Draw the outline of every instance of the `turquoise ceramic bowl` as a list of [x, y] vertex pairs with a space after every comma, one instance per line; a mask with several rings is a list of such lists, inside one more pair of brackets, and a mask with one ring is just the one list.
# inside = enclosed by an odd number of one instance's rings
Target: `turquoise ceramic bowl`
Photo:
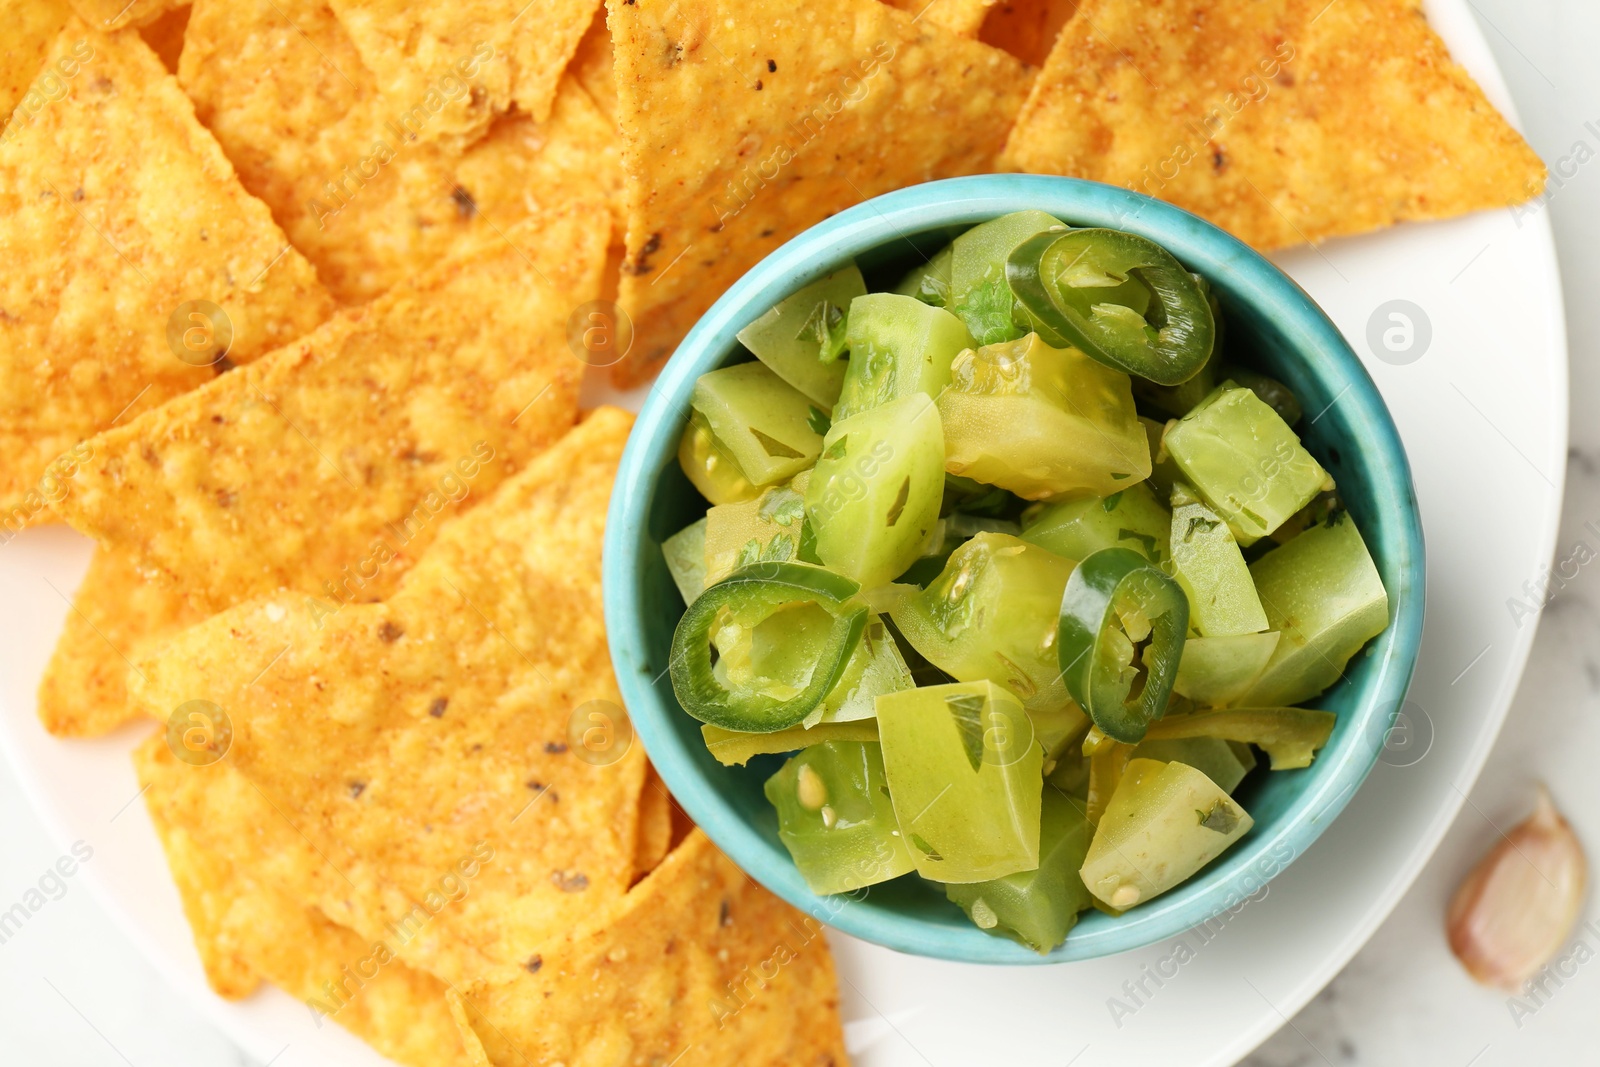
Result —
[[[638, 734], [673, 795], [721, 849], [755, 879], [798, 908], [851, 935], [904, 952], [970, 962], [1020, 964], [1093, 958], [1157, 943], [1240, 906], [1317, 839], [1373, 768], [1413, 670], [1423, 622], [1424, 556], [1421, 527], [1406, 457], [1391, 418], [1372, 381], [1338, 330], [1303, 290], [1263, 257], [1221, 230], [1178, 208], [1119, 188], [1048, 176], [992, 175], [942, 181], [899, 190], [849, 209], [787, 242], [749, 272], [712, 307], [681, 344], [647, 399], [625, 452], [610, 509], [604, 554], [605, 614], [616, 674]], [[734, 337], [739, 329], [795, 289], [856, 259], [873, 289], [886, 287], [969, 225], [1024, 208], [1042, 209], [1072, 225], [1120, 228], [1146, 235], [1210, 280], [1225, 310], [1230, 355], [1289, 384], [1308, 413], [1299, 428], [1309, 448], [1332, 473], [1375, 558], [1390, 597], [1391, 623], [1319, 705], [1339, 713], [1338, 727], [1312, 768], [1285, 772], [1254, 771], [1237, 794], [1257, 822], [1249, 835], [1184, 885], [1118, 918], [1087, 912], [1064, 944], [1046, 957], [975, 928], [937, 887], [908, 875], [844, 898], [811, 894], [778, 838], [776, 818], [760, 788], [782, 757], [760, 757], [743, 768], [722, 768], [701, 743], [699, 725], [679, 708], [666, 673], [671, 636], [684, 607], [664, 564], [659, 544], [706, 510], [674, 460], [697, 376], [745, 354]]]

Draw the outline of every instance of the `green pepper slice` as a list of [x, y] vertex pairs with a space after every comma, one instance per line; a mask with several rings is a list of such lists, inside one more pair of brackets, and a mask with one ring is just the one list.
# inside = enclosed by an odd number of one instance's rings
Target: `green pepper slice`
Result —
[[1259, 707], [1210, 710], [1170, 716], [1151, 728], [1146, 737], [1156, 740], [1208, 737], [1253, 744], [1268, 754], [1273, 771], [1304, 768], [1312, 763], [1316, 752], [1328, 742], [1337, 720], [1333, 712], [1295, 707]]
[[[791, 562], [764, 562], [742, 567], [704, 591], [681, 617], [672, 641], [670, 671], [674, 691], [682, 708], [699, 721], [728, 730], [767, 734], [798, 725], [839, 682], [867, 624], [868, 606], [856, 597], [860, 588], [857, 582], [817, 567]], [[753, 626], [784, 607], [815, 603], [831, 617], [831, 623], [805, 656], [816, 664], [803, 688], [788, 696], [742, 687], [729, 688], [715, 674], [710, 649], [713, 630], [731, 624]]]
[[1166, 387], [1181, 384], [1204, 369], [1216, 342], [1216, 319], [1204, 288], [1172, 255], [1155, 243], [1137, 235], [1109, 229], [1091, 228], [1041, 233], [1019, 244], [1006, 263], [1006, 278], [1014, 294], [1032, 316], [1043, 338], [1057, 347], [1073, 345], [1101, 363]]
[[1062, 597], [1058, 627], [1058, 659], [1068, 691], [1105, 735], [1127, 745], [1142, 741], [1150, 724], [1165, 713], [1188, 631], [1189, 604], [1183, 589], [1156, 565], [1132, 549], [1113, 547], [1096, 551], [1080, 562], [1068, 581]]

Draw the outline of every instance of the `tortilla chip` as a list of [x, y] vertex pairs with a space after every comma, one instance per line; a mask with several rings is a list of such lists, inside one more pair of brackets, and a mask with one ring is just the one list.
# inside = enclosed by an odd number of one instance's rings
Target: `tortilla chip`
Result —
[[1119, 184], [1166, 199], [1209, 219], [1262, 250], [1367, 231], [1399, 221], [1441, 218], [1519, 203], [1541, 191], [1545, 168], [1455, 62], [1414, 4], [1401, 0], [1329, 5], [1325, 0], [1262, 0], [1253, 3], [1186, 0], [1154, 6], [1111, 0], [1085, 0], [1061, 34], [1008, 143], [1008, 164], [1027, 171], [1070, 175]]
[[0, 388], [0, 523], [12, 531], [41, 516], [51, 501], [46, 468], [85, 437], [212, 379], [227, 362], [195, 367], [176, 355], [186, 302], [208, 301], [220, 306], [232, 324], [225, 360], [240, 365], [302, 334], [326, 318], [332, 305], [307, 262], [292, 249], [263, 204], [246, 194], [214, 140], [196, 123], [190, 103], [135, 30], [99, 35], [73, 16], [54, 42], [47, 60], [60, 75], [55, 99], [25, 97], [0, 141]]
[[131, 551], [98, 548], [73, 599], [72, 607], [38, 689], [38, 714], [45, 727], [56, 736], [90, 737], [104, 735], [138, 715], [128, 700], [126, 677], [132, 661], [178, 632], [205, 617], [166, 583], [141, 574]]
[[981, 41], [1002, 49], [1034, 67], [1043, 66], [1060, 31], [1077, 11], [1077, 0], [1001, 0], [990, 7], [978, 36]]
[[126, 26], [141, 27], [153, 23], [166, 13], [183, 5], [184, 0], [70, 0], [80, 17], [90, 26], [101, 31], [115, 30]]
[[[389, 928], [423, 926], [397, 950], [401, 957], [453, 983], [498, 970], [517, 971], [550, 940], [624, 894], [634, 871], [639, 796], [646, 762], [640, 745], [603, 767], [587, 763], [566, 744], [571, 716], [590, 700], [621, 702], [608, 660], [600, 598], [601, 543], [608, 497], [632, 416], [609, 407], [596, 412], [473, 511], [449, 524], [387, 602], [351, 605], [329, 618], [306, 607], [306, 598], [286, 595], [241, 605], [177, 636], [132, 681], [140, 704], [159, 713], [196, 697], [219, 703], [231, 717], [233, 742], [227, 757], [351, 884], [350, 902], [323, 909], [335, 921], [373, 937]], [[464, 863], [481, 868], [458, 900], [452, 888]], [[381, 912], [370, 911], [368, 889], [382, 893]]]
[[620, 225], [620, 159], [615, 130], [580, 88], [564, 81], [544, 122], [517, 112], [497, 119], [486, 136], [461, 154], [411, 137], [428, 123], [386, 102], [341, 24], [321, 0], [197, 0], [189, 27], [179, 76], [204, 121], [236, 164], [245, 187], [266, 202], [339, 300], [362, 303], [471, 244], [494, 239], [521, 220], [581, 199], [603, 199], [614, 205]]
[[[213, 776], [210, 768], [192, 768], [177, 761], [166, 748], [163, 733], [156, 733], [133, 751], [134, 762], [153, 824], [162, 843], [208, 983], [215, 992], [227, 999], [240, 1000], [256, 992], [262, 978], [250, 965], [239, 937], [250, 932], [230, 921], [230, 912], [242, 886], [233, 876], [232, 869], [206, 851], [189, 832], [188, 826], [202, 824], [212, 817], [204, 807], [204, 781]], [[190, 798], [181, 817], [175, 810], [186, 785]]]
[[177, 74], [187, 24], [191, 11], [190, 6], [186, 5], [170, 9], [140, 29], [140, 35], [153, 50], [169, 72]]
[[986, 15], [996, 0], [885, 0], [889, 5], [910, 14], [914, 21], [925, 22], [964, 37], [977, 37]]
[[486, 494], [572, 426], [582, 366], [566, 346], [566, 321], [571, 310], [596, 296], [609, 226], [604, 209], [583, 205], [509, 233], [508, 238], [399, 286], [369, 306], [344, 311], [299, 342], [89, 442], [94, 458], [77, 469], [56, 511], [100, 542], [136, 552], [145, 567], [158, 570], [198, 605], [214, 611], [284, 587], [315, 593], [321, 615], [385, 594], [436, 535], [447, 516]]
[[562, 1063], [697, 1064], [706, 1067], [770, 1064], [846, 1067], [834, 970], [820, 923], [785, 904], [745, 875], [697, 830], [646, 879], [558, 949], [544, 953], [538, 967], [467, 989], [476, 1032], [496, 1067]]
[[[58, 36], [70, 13], [65, 0], [32, 0], [26, 3], [8, 5], [4, 38], [0, 40], [0, 132], [7, 126], [13, 111], [42, 73], [47, 52]], [[44, 87], [40, 87], [40, 96], [45, 96]]]
[[[226, 806], [236, 773], [221, 764], [198, 768], [175, 760], [158, 733], [134, 751], [134, 760], [152, 819], [161, 838], [212, 988], [232, 1000], [250, 994], [264, 977], [307, 1005], [319, 1024], [329, 1017], [393, 1059], [420, 1067], [445, 1067], [461, 1062], [465, 1048], [445, 998], [447, 987], [436, 979], [399, 961], [386, 943], [371, 941], [329, 920], [313, 906], [258, 881], [248, 866], [240, 867], [205, 846], [190, 829], [207, 826], [240, 810]], [[234, 833], [248, 833], [245, 825], [232, 825]]]
[[617, 116], [617, 95], [614, 71], [614, 56], [610, 32], [606, 22], [607, 12], [603, 5], [597, 9], [591, 26], [579, 43], [568, 69], [568, 74], [582, 86], [608, 121], [615, 124]]
[[655, 869], [671, 849], [673, 835], [673, 809], [675, 804], [652, 764], [648, 769], [640, 795], [634, 869], [632, 881], [636, 883]]
[[716, 298], [751, 266], [797, 232], [863, 199], [920, 181], [990, 170], [1029, 83], [1027, 68], [1003, 52], [922, 23], [876, 0], [815, 0], [798, 8], [785, 0], [613, 0], [610, 7], [624, 148], [628, 234], [620, 301], [634, 322], [634, 351], [612, 370], [619, 385], [635, 384], [647, 377]]
[[464, 1051], [464, 1062], [470, 1067], [494, 1067], [473, 1027], [472, 1020], [473, 1012], [457, 989], [449, 988], [446, 994], [446, 1001], [458, 1031]]
[[452, 0], [446, 3], [417, 3], [412, 0], [328, 0], [393, 110], [433, 112], [421, 135], [423, 140], [446, 139], [463, 146], [486, 128], [494, 115], [515, 106], [538, 122], [549, 117], [560, 78], [601, 0]]

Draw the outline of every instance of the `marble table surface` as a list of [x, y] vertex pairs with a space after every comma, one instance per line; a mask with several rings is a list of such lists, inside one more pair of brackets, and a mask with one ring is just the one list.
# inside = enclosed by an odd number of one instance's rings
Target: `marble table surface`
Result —
[[[1600, 752], [1600, 568], [1583, 568], [1543, 610], [1536, 646], [1499, 744], [1451, 831], [1410, 892], [1370, 942], [1326, 990], [1244, 1062], [1247, 1067], [1416, 1064], [1461, 1067], [1594, 1062], [1595, 1009], [1600, 983], [1600, 909], [1586, 911], [1588, 953], [1547, 996], [1518, 1004], [1473, 984], [1448, 953], [1441, 922], [1450, 893], [1476, 859], [1530, 808], [1536, 783], [1544, 781], [1594, 855], [1600, 857], [1600, 781], [1592, 755]], [[1530, 141], [1561, 178], [1544, 205], [1554, 223], [1565, 286], [1572, 358], [1571, 450], [1559, 554], [1566, 557], [1580, 540], [1600, 554], [1600, 335], [1600, 166], [1588, 161], [1600, 155], [1600, 69], [1592, 55], [1600, 40], [1600, 5], [1593, 0], [1469, 0], [1506, 75]], [[66, 878], [59, 897], [0, 945], [0, 1062], [36, 1065], [211, 1067], [254, 1065], [164, 982], [81, 886]], [[0, 767], [0, 901], [18, 899], [60, 856], [7, 770]], [[1516, 373], [1515, 353], [1507, 352], [1506, 373]]]

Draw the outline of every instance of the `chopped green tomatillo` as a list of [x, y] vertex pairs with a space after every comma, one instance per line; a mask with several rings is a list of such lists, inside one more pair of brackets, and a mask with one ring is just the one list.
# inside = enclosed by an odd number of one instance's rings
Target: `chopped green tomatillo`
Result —
[[[715, 506], [707, 512], [702, 551], [705, 585], [713, 584], [737, 569], [757, 562], [781, 562], [800, 557], [806, 538], [803, 486], [781, 485], [767, 488], [754, 500]], [[801, 483], [810, 472], [803, 472], [794, 480]]]
[[944, 488], [942, 428], [938, 412], [925, 393], [916, 392], [833, 423], [805, 493], [805, 507], [819, 558], [825, 565], [871, 588], [893, 580], [917, 560], [936, 525]]
[[1267, 620], [1246, 563], [1229, 527], [1217, 514], [1197, 500], [1186, 500], [1182, 484], [1174, 489], [1171, 528], [1172, 573], [1189, 598], [1191, 626], [1204, 637], [1222, 637], [1261, 632], [1267, 628]]
[[1022, 539], [1070, 559], [1082, 559], [1103, 548], [1122, 547], [1135, 550], [1154, 563], [1164, 563], [1170, 556], [1171, 513], [1155, 496], [1146, 483], [1141, 482], [1106, 496], [1083, 493], [1055, 503], [1036, 505], [1024, 514]]
[[670, 574], [686, 605], [693, 603], [707, 585], [705, 548], [708, 519], [703, 517], [662, 542], [662, 551]]
[[738, 333], [738, 340], [786, 382], [826, 409], [831, 409], [839, 397], [847, 366], [836, 361], [846, 346], [847, 316], [852, 300], [868, 292], [859, 270], [852, 264], [796, 291]]
[[1025, 710], [1008, 690], [985, 681], [915, 688], [877, 698], [877, 716], [890, 794], [901, 831], [910, 846], [919, 874], [940, 882], [978, 882], [1038, 867], [1042, 755]]
[[1226, 707], [1236, 704], [1261, 673], [1279, 643], [1280, 635], [1276, 630], [1222, 637], [1189, 637], [1185, 644], [1173, 690], [1201, 707]]
[[810, 727], [868, 719], [875, 715], [875, 701], [878, 696], [911, 688], [915, 683], [910, 670], [897, 644], [880, 616], [870, 613], [862, 636], [839, 681], [807, 717], [805, 724]]
[[1203, 773], [1188, 765], [1136, 758], [1130, 762], [1100, 822], [1080, 872], [1085, 885], [1101, 902], [1121, 910], [1150, 900], [1186, 880], [1245, 833], [1254, 824], [1251, 816]]
[[1333, 479], [1308, 452], [1282, 418], [1252, 391], [1227, 382], [1165, 433], [1164, 444], [1189, 483], [1230, 526], [1240, 546], [1246, 546], [1271, 533], [1320, 493], [1333, 488]]
[[1172, 739], [1152, 739], [1148, 737], [1132, 751], [1132, 759], [1150, 759], [1165, 762], [1178, 762], [1200, 771], [1226, 793], [1232, 794], [1249, 770], [1256, 766], [1256, 760], [1248, 745], [1207, 737]]
[[979, 533], [952, 554], [942, 573], [917, 594], [901, 599], [890, 615], [906, 641], [930, 662], [963, 683], [985, 679], [1008, 688], [1030, 711], [1060, 711], [1071, 705], [1054, 652], [1061, 596], [1073, 571], [1073, 562], [1004, 533]]
[[703, 415], [720, 450], [732, 459], [743, 476], [756, 486], [765, 486], [788, 480], [814, 463], [823, 440], [810, 426], [811, 401], [758, 361], [721, 368], [704, 374], [696, 382], [690, 399], [693, 410]]
[[888, 793], [880, 745], [872, 742], [832, 741], [808, 747], [790, 760], [764, 784], [764, 793], [777, 810], [780, 838], [813, 892], [824, 894], [845, 892], [891, 879], [911, 870], [914, 863], [899, 829]]
[[734, 503], [755, 498], [761, 491], [745, 475], [730, 450], [718, 440], [705, 416], [697, 410], [691, 410], [689, 420], [679, 444], [678, 457], [681, 468], [698, 491], [714, 505]]
[[[1189, 604], [1181, 587], [1158, 567], [1132, 550], [1108, 547], [1082, 560], [1067, 582], [1059, 610], [1058, 662], [1068, 690], [1098, 728], [1115, 740], [1130, 744], [1141, 741], [1149, 724], [1164, 714], [1178, 669], [1188, 628]], [[1142, 655], [1138, 647], [1148, 642]]]
[[1207, 293], [1169, 252], [1144, 237], [1108, 229], [1082, 229], [1036, 235], [1016, 247], [1006, 263], [1006, 278], [1017, 298], [1041, 327], [1062, 342], [1076, 346], [1106, 365], [1166, 387], [1180, 384], [1200, 372], [1212, 355], [1217, 327]]
[[950, 365], [955, 356], [974, 342], [960, 319], [948, 312], [910, 297], [877, 292], [856, 298], [851, 304], [847, 332], [851, 356], [833, 417], [836, 422], [918, 392], [935, 398], [950, 379]]
[[953, 361], [949, 386], [937, 398], [944, 429], [945, 464], [947, 472], [1000, 487], [1029, 500], [1043, 500], [1079, 489], [1107, 496], [1150, 475], [1150, 454], [1146, 435], [1138, 421], [1127, 376], [1095, 362], [1074, 348], [1053, 348], [1035, 333], [1021, 339], [963, 352]]
[[[867, 624], [868, 607], [857, 598], [859, 583], [816, 567], [788, 562], [755, 564], [735, 572], [702, 593], [680, 619], [672, 642], [670, 672], [676, 698], [685, 711], [700, 721], [735, 731], [770, 732], [794, 726], [803, 721], [839, 682]], [[719, 650], [754, 642], [743, 631], [752, 631], [779, 611], [820, 607], [828, 621], [803, 641], [790, 638], [788, 661], [804, 665], [803, 677], [772, 677], [753, 670], [748, 678], [731, 677], [724, 663], [713, 664], [711, 654], [714, 634]]]
[[[1303, 412], [1298, 400], [1287, 386], [1275, 379], [1236, 364], [1224, 363], [1218, 369], [1217, 374], [1220, 379], [1234, 381], [1237, 385], [1249, 389], [1276, 412], [1289, 427], [1293, 428], [1301, 419]], [[1184, 412], [1174, 412], [1181, 416]]]
[[1353, 519], [1343, 510], [1258, 559], [1250, 568], [1271, 628], [1281, 631], [1281, 638], [1264, 669], [1239, 702], [1256, 706], [1292, 705], [1316, 696], [1338, 681], [1351, 657], [1388, 626], [1388, 598], [1380, 576]]
[[951, 286], [950, 307], [966, 324], [978, 344], [993, 344], [1017, 338], [1027, 332], [1028, 325], [1017, 316], [1017, 299], [1007, 281], [1007, 261], [1013, 250], [1025, 240], [1043, 231], [1065, 232], [1059, 220], [1041, 211], [1026, 210], [1002, 216], [976, 226], [956, 238], [952, 245]]
[[1093, 907], [1093, 899], [1078, 874], [1088, 851], [1092, 831], [1080, 802], [1053, 788], [1046, 788], [1042, 798], [1039, 859], [1036, 869], [1018, 872], [991, 881], [946, 885], [947, 897], [963, 909], [976, 926], [1016, 940], [1043, 955], [1063, 942], [1081, 912]]

